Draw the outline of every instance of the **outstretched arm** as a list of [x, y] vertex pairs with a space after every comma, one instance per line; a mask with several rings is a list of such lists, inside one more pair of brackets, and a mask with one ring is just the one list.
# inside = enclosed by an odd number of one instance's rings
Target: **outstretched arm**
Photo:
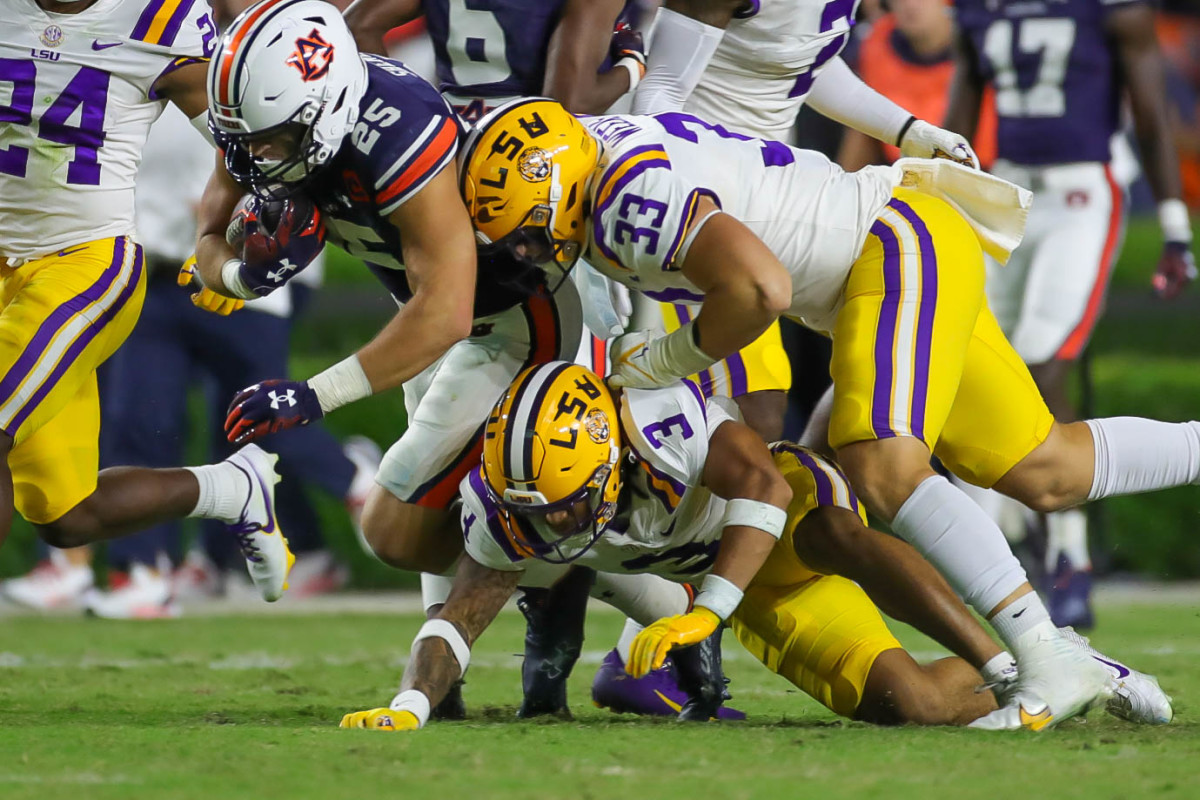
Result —
[[651, 114], [680, 110], [698, 83], [724, 35], [724, 30], [744, 0], [667, 0], [657, 13], [645, 78], [639, 84], [632, 108], [634, 114]]
[[361, 52], [385, 56], [386, 50], [384, 38], [388, 31], [416, 19], [421, 13], [420, 0], [356, 0], [344, 13], [345, 20]]
[[[635, 86], [644, 69], [640, 48], [640, 35], [629, 30], [613, 35], [614, 26], [624, 4], [621, 0], [569, 0], [548, 45], [543, 93], [558, 101], [572, 113], [601, 114], [619, 98]], [[615, 64], [607, 72], [598, 72], [611, 47]], [[622, 63], [628, 58], [629, 68]]]

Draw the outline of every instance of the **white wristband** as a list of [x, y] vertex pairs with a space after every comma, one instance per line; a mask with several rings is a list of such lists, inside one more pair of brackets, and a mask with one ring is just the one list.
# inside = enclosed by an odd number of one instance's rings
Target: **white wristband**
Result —
[[460, 667], [460, 678], [465, 675], [470, 663], [470, 648], [456, 626], [447, 620], [441, 619], [431, 619], [424, 623], [413, 641], [413, 648], [420, 641], [427, 638], [441, 638], [448, 643]]
[[389, 704], [389, 708], [394, 711], [406, 711], [413, 714], [418, 719], [418, 727], [424, 727], [428, 720], [431, 712], [431, 704], [429, 699], [422, 691], [410, 689], [398, 693]]
[[744, 498], [736, 498], [728, 501], [721, 527], [738, 526], [751, 527], [765, 532], [778, 539], [786, 526], [788, 516], [786, 511], [768, 503]]
[[641, 80], [645, 67], [633, 57], [625, 56], [618, 60], [613, 67], [624, 67], [629, 73], [629, 86], [626, 92], [631, 92], [635, 90]]
[[1186, 243], [1192, 240], [1191, 220], [1187, 206], [1181, 199], [1168, 199], [1159, 203], [1157, 209], [1159, 222], [1165, 241]]
[[309, 379], [307, 383], [316, 395], [323, 413], [327, 414], [336, 408], [372, 395], [373, 391], [369, 380], [363, 370], [356, 353]]
[[243, 262], [238, 258], [231, 258], [222, 265], [221, 272], [221, 280], [228, 292], [237, 297], [244, 300], [256, 299], [258, 296], [246, 286], [240, 275], [240, 269]]
[[722, 620], [727, 619], [736, 609], [743, 597], [744, 592], [731, 582], [715, 574], [710, 573], [702, 581], [700, 590], [695, 599], [693, 605], [706, 607]]
[[695, 341], [695, 319], [667, 335], [654, 340], [650, 345], [649, 360], [655, 374], [661, 376], [668, 375], [677, 378], [682, 378], [699, 372], [711, 366], [717, 360], [702, 351]]

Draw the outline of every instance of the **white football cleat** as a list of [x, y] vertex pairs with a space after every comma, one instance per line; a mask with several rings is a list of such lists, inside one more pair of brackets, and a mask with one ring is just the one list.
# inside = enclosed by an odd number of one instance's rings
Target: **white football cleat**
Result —
[[1048, 622], [1023, 635], [1035, 637], [1030, 647], [1022, 648], [1026, 655], [1020, 662], [1016, 690], [1005, 706], [970, 723], [970, 727], [993, 730], [1010, 730], [1025, 728], [1034, 731], [1044, 730], [1082, 713], [1111, 696], [1109, 670], [1062, 636]]
[[274, 506], [274, 486], [280, 479], [274, 468], [279, 456], [263, 450], [255, 444], [248, 444], [225, 460], [244, 474], [249, 481], [250, 489], [237, 522], [224, 526], [236, 538], [247, 563], [248, 572], [263, 599], [270, 603], [276, 601], [288, 587], [287, 577], [295, 558], [291, 552], [279, 526]]
[[1131, 722], [1155, 725], [1170, 723], [1173, 718], [1172, 699], [1160, 687], [1155, 677], [1135, 670], [1118, 661], [1100, 653], [1091, 647], [1089, 639], [1079, 634], [1071, 626], [1058, 629], [1064, 637], [1106, 668], [1109, 675], [1112, 694], [1105, 707], [1109, 714]]
[[0, 582], [0, 594], [12, 602], [31, 609], [44, 610], [81, 607], [85, 594], [94, 586], [93, 570], [87, 565], [74, 566], [67, 560], [67, 556], [60, 551], [52, 548], [49, 558], [38, 565], [30, 572], [25, 575]]
[[130, 568], [128, 579], [125, 584], [106, 592], [90, 591], [84, 600], [87, 614], [106, 619], [148, 619], [171, 618], [179, 616], [180, 610], [173, 597], [171, 582], [167, 572], [162, 572], [140, 563], [133, 563]]

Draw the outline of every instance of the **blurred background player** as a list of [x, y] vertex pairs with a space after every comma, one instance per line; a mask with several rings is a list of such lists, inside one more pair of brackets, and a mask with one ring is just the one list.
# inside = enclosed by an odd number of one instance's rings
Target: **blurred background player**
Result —
[[96, 4], [87, 0], [73, 4], [0, 3], [0, 78], [12, 85], [5, 125], [0, 129], [0, 255], [4, 260], [0, 289], [0, 443], [4, 474], [0, 478], [0, 539], [7, 536], [14, 506], [51, 545], [77, 546], [119, 536], [157, 522], [187, 515], [221, 519], [238, 540], [254, 580], [265, 600], [281, 596], [292, 559], [273, 512], [274, 457], [250, 447], [219, 464], [190, 469], [142, 469], [124, 466], [98, 471], [100, 413], [96, 369], [120, 346], [136, 322], [145, 292], [145, 254], [134, 238], [134, 180], [147, 130], [169, 100], [202, 128], [205, 115], [204, 72], [217, 34], [206, 6], [161, 0]]
[[[992, 87], [999, 120], [995, 174], [1035, 191], [1024, 240], [1004, 269], [990, 268], [986, 294], [998, 321], [1027, 365], [1056, 419], [1066, 422], [1079, 418], [1068, 392], [1068, 380], [1098, 321], [1125, 227], [1126, 198], [1112, 167], [1111, 139], [1118, 130], [1123, 98], [1131, 109], [1142, 166], [1156, 198], [1164, 243], [1153, 285], [1161, 297], [1175, 297], [1196, 274], [1190, 248], [1192, 235], [1168, 113], [1162, 58], [1156, 41], [1154, 6], [1141, 0], [1067, 0], [1053, 4], [955, 0], [959, 58], [946, 118], [946, 127], [972, 137], [977, 130], [984, 89]], [[1085, 513], [1078, 508], [1046, 515], [1046, 564], [1051, 582], [1048, 607], [1057, 624], [1089, 626], [1094, 622], [1090, 604], [1091, 570]], [[1012, 519], [996, 496], [976, 491], [971, 493], [995, 519]]]

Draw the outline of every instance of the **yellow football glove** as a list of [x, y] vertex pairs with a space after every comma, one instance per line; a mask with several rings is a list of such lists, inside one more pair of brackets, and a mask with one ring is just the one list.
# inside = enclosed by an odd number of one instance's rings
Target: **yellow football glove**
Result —
[[678, 646], [686, 646], [701, 642], [713, 633], [720, 624], [720, 620], [714, 612], [702, 606], [697, 606], [691, 613], [661, 618], [641, 631], [632, 642], [630, 657], [626, 665], [626, 672], [635, 678], [639, 678], [662, 666], [671, 649]]
[[376, 708], [368, 710], [353, 712], [344, 715], [339, 725], [340, 728], [360, 728], [391, 731], [416, 730], [420, 727], [417, 717], [409, 711], [397, 711], [387, 708]]
[[196, 257], [192, 254], [181, 267], [177, 277], [177, 284], [182, 287], [194, 286], [200, 289], [191, 295], [192, 303], [202, 309], [222, 316], [226, 316], [242, 308], [245, 304], [243, 300], [224, 296], [213, 291], [202, 285], [196, 273]]

